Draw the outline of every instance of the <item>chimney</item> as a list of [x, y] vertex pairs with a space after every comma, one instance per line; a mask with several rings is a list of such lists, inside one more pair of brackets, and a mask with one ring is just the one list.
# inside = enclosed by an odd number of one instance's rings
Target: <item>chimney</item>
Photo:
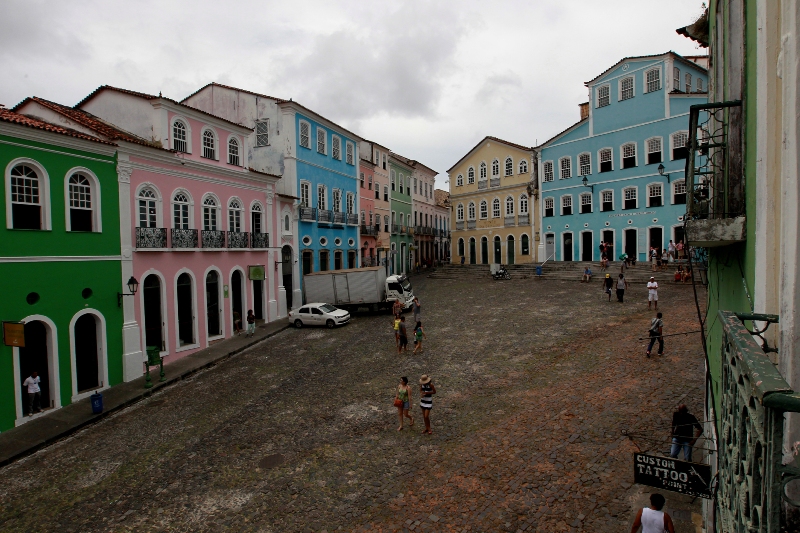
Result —
[[588, 118], [589, 116], [589, 102], [587, 102], [579, 104], [580, 112], [580, 119], [583, 120]]

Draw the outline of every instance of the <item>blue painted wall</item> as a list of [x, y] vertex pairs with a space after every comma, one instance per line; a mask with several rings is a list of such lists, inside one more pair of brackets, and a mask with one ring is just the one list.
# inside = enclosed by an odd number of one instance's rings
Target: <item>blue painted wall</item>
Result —
[[[634, 248], [639, 260], [645, 260], [651, 245], [667, 248], [668, 240], [681, 240], [685, 204], [676, 202], [674, 185], [684, 179], [685, 159], [673, 157], [672, 134], [688, 131], [688, 106], [707, 102], [706, 93], [686, 93], [673, 90], [672, 65], [679, 67], [682, 90], [685, 72], [691, 73], [693, 89], [697, 88], [696, 81], [699, 76], [703, 81], [703, 88], [707, 89], [707, 74], [701, 67], [689, 65], [672, 54], [653, 59], [625, 61], [589, 84], [591, 117], [543, 145], [540, 166], [542, 230], [545, 243], [552, 239], [553, 247], [545, 244], [545, 255], [555, 252], [554, 260], [600, 260], [599, 243], [612, 236], [614, 260], [624, 251], [627, 237], [629, 248]], [[660, 89], [644, 94], [645, 73], [652, 68], [660, 68], [661, 81]], [[632, 142], [636, 145], [637, 163], [633, 168], [622, 169], [622, 145]], [[619, 99], [618, 81], [627, 76], [634, 76], [634, 98], [623, 100]], [[647, 139], [661, 138], [661, 162], [648, 163]], [[593, 189], [583, 186], [579, 158], [582, 153], [590, 154], [591, 170], [586, 177]], [[612, 171], [600, 172], [600, 149], [610, 148], [612, 153]], [[650, 186], [661, 184], [662, 206], [650, 206], [648, 197]], [[598, 107], [597, 88], [607, 83], [610, 88], [609, 106]], [[636, 187], [637, 203], [635, 208], [624, 209], [624, 189]], [[560, 178], [559, 159], [568, 156], [571, 162], [571, 178]], [[602, 195], [603, 191], [611, 191], [613, 197], [612, 210], [602, 211]], [[562, 215], [562, 198], [565, 194], [572, 197], [572, 214]], [[581, 214], [581, 194], [591, 196], [591, 212]], [[544, 166], [547, 161], [553, 161], [553, 181], [545, 181]], [[545, 216], [548, 198], [553, 198], [553, 216]], [[658, 164], [663, 164], [669, 177], [659, 175]]]

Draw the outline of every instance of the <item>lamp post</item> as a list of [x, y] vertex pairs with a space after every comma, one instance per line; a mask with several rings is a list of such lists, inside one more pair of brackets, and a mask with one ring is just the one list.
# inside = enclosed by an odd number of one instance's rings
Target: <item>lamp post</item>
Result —
[[593, 185], [588, 183], [588, 179], [584, 174], [582, 181], [583, 186], [586, 187], [590, 188], [593, 194]]
[[658, 168], [657, 169], [659, 173], [662, 177], [666, 176], [668, 183], [672, 182], [670, 180], [670, 174], [668, 173], [665, 174], [665, 168], [663, 164], [659, 164]]
[[121, 307], [122, 301], [123, 296], [134, 296], [137, 291], [139, 286], [139, 282], [134, 278], [136, 277], [131, 276], [127, 283], [128, 290], [131, 292], [127, 294], [118, 292], [118, 307]]

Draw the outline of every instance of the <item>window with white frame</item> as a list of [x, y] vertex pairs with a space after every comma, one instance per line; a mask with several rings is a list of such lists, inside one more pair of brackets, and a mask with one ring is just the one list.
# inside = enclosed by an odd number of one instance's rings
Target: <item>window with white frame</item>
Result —
[[326, 210], [326, 189], [324, 185], [318, 185], [317, 192], [318, 193], [317, 198], [317, 203], [318, 209], [322, 210]]
[[300, 194], [301, 206], [306, 207], [310, 207], [310, 184], [307, 182], [301, 182], [300, 187]]
[[523, 159], [519, 162], [519, 172], [520, 174], [524, 174], [528, 172], [528, 165], [527, 160]]
[[474, 184], [475, 182], [475, 172], [473, 167], [469, 167], [468, 172], [468, 179], [467, 183], [470, 184]]
[[347, 193], [346, 201], [347, 203], [347, 213], [352, 215], [355, 211], [355, 195], [352, 193]]
[[154, 189], [148, 186], [141, 189], [139, 193], [137, 201], [138, 213], [138, 227], [149, 228], [157, 228], [157, 195]]
[[360, 175], [360, 188], [364, 188], [365, 182], [365, 176], [363, 172], [361, 172]]
[[331, 150], [333, 159], [337, 160], [341, 160], [341, 142], [339, 137], [334, 135], [332, 137]]
[[[255, 234], [261, 234], [263, 231], [263, 206], [257, 202], [251, 206], [251, 232]], [[291, 231], [291, 228], [288, 213], [284, 218], [284, 232], [287, 233]]]
[[515, 205], [514, 198], [511, 196], [507, 196], [505, 203], [506, 207], [506, 210], [505, 215], [508, 216], [513, 216], [514, 214], [514, 209]]
[[550, 198], [544, 198], [544, 217], [550, 217], [554, 216], [554, 200], [551, 196]]
[[178, 191], [173, 197], [173, 228], [187, 230], [185, 229], [190, 229], [190, 201], [188, 195], [182, 191]]
[[399, 174], [399, 193], [402, 194], [404, 193], [404, 189], [405, 179], [404, 175], [402, 174], [403, 173]]
[[362, 226], [366, 226], [366, 213], [363, 209], [361, 212], [360, 221], [361, 219], [361, 224]]
[[608, 148], [604, 148], [599, 151], [599, 161], [600, 173], [612, 171], [613, 169], [613, 164], [612, 149]]
[[345, 162], [350, 165], [354, 165], [354, 147], [353, 143], [347, 142], [346, 143], [346, 153]]
[[187, 128], [184, 122], [180, 120], [176, 120], [173, 124], [173, 149], [178, 152], [184, 153], [188, 153], [188, 141]]
[[696, 79], [697, 92], [704, 92], [704, 88], [703, 79], [699, 77]]
[[203, 206], [203, 230], [208, 231], [218, 231], [219, 209], [219, 204], [214, 196], [208, 196], [204, 199]]
[[389, 229], [390, 219], [389, 215], [384, 215], [384, 232], [389, 232]]
[[564, 179], [571, 178], [572, 174], [571, 173], [571, 157], [564, 157], [559, 159], [560, 179]]
[[396, 190], [396, 173], [394, 169], [391, 172], [391, 190], [394, 191]]
[[310, 124], [302, 121], [300, 123], [300, 146], [306, 148], [310, 148]]
[[579, 155], [579, 170], [580, 176], [586, 176], [591, 174], [591, 155], [588, 153], [583, 153]]
[[605, 212], [606, 211], [613, 211], [613, 191], [609, 190], [601, 191], [601, 211]]
[[685, 75], [685, 92], [688, 93], [692, 92], [692, 74], [687, 72]]
[[660, 90], [660, 69], [656, 68], [650, 70], [645, 73], [646, 85], [646, 93], [654, 92]]
[[239, 143], [235, 138], [231, 138], [228, 143], [228, 164], [239, 166], [240, 165], [239, 148]]
[[678, 90], [680, 90], [681, 85], [680, 80], [680, 69], [677, 67], [673, 67], [673, 89]]
[[464, 219], [464, 208], [463, 204], [459, 203], [456, 210], [457, 221], [463, 221]]
[[686, 184], [684, 179], [674, 181], [672, 184], [673, 194], [673, 204], [686, 204]]
[[92, 189], [92, 182], [90, 178], [79, 173], [75, 173], [70, 176], [68, 182], [69, 211], [70, 223], [69, 231], [81, 231], [90, 232], [94, 230], [94, 207]]
[[[417, 182], [417, 178], [413, 178], [413, 186], [414, 194], [417, 194], [417, 187], [418, 183]], [[421, 192], [421, 183], [420, 185], [420, 194]]]
[[337, 189], [333, 189], [333, 205], [332, 210], [336, 212], [341, 212], [341, 190]]
[[688, 150], [687, 146], [688, 138], [688, 132], [677, 132], [672, 135], [672, 160], [684, 159], [688, 159]]
[[572, 215], [572, 195], [566, 195], [561, 197], [561, 201], [562, 215]]
[[650, 184], [648, 187], [648, 207], [659, 207], [663, 205], [663, 191], [662, 184]]
[[456, 183], [457, 186], [462, 186], [463, 184], [463, 176], [462, 174], [458, 174], [457, 176]]
[[494, 177], [499, 176], [500, 172], [500, 167], [499, 162], [496, 158], [492, 163], [492, 177]]
[[487, 179], [487, 166], [485, 162], [481, 162], [480, 166], [480, 170], [479, 179], [483, 180]]
[[623, 145], [621, 149], [622, 157], [622, 169], [632, 168], [637, 166], [636, 149], [636, 143], [628, 143]]
[[580, 204], [581, 202], [580, 211], [581, 214], [592, 213], [592, 197], [591, 193], [582, 193], [580, 196]]
[[620, 79], [620, 100], [625, 100], [630, 99], [634, 97], [634, 78], [631, 76]]
[[384, 186], [383, 189], [384, 193], [384, 197], [383, 200], [385, 201], [389, 201], [389, 188], [388, 186]]
[[468, 205], [468, 220], [475, 220], [476, 211], [475, 210], [475, 203], [471, 201]]
[[[368, 190], [373, 190], [373, 176], [369, 175], [371, 176], [368, 176]], [[377, 191], [377, 188], [376, 189]]]
[[551, 161], [544, 161], [543, 166], [544, 182], [550, 182], [554, 181], [554, 177], [553, 162]]
[[662, 162], [662, 141], [660, 137], [658, 138], [651, 138], [646, 141], [647, 151], [647, 164], [653, 164]]
[[486, 200], [481, 200], [480, 205], [480, 218], [483, 219], [487, 219], [488, 217], [488, 204]]
[[513, 161], [511, 157], [508, 157], [505, 161], [505, 176], [512, 176], [513, 174]]
[[495, 218], [499, 218], [501, 215], [501, 211], [500, 202], [499, 198], [495, 198], [492, 203], [493, 209], [492, 208], [493, 214], [491, 215]]
[[604, 85], [597, 88], [597, 107], [604, 107], [610, 105], [610, 85]]
[[406, 194], [411, 195], [411, 178], [410, 176], [406, 178]]
[[623, 209], [637, 209], [637, 187], [628, 187], [623, 190], [624, 198], [624, 202]]
[[242, 215], [243, 209], [240, 200], [236, 199], [232, 199], [228, 204], [229, 224], [229, 231], [239, 233], [242, 231]]
[[369, 214], [369, 225], [371, 226], [375, 224], [374, 214], [373, 211], [370, 211]]
[[269, 121], [270, 120], [267, 119], [256, 122], [256, 147], [269, 146]]
[[202, 135], [203, 151], [203, 157], [209, 159], [216, 159], [216, 137], [214, 133], [210, 130], [205, 130]]
[[321, 128], [317, 128], [316, 132], [317, 140], [317, 152], [326, 155], [327, 153], [327, 147], [326, 143], [327, 139], [325, 130]]

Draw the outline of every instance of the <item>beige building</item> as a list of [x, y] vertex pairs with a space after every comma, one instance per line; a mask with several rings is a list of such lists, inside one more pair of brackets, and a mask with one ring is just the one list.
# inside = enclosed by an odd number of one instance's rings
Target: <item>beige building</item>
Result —
[[536, 181], [533, 149], [493, 137], [486, 137], [465, 155], [449, 171], [452, 238], [451, 243], [451, 261], [458, 264], [463, 256], [467, 264], [485, 264], [498, 263], [505, 264], [528, 263], [535, 261], [534, 255], [539, 240], [539, 229], [534, 214], [538, 212], [538, 185]]

